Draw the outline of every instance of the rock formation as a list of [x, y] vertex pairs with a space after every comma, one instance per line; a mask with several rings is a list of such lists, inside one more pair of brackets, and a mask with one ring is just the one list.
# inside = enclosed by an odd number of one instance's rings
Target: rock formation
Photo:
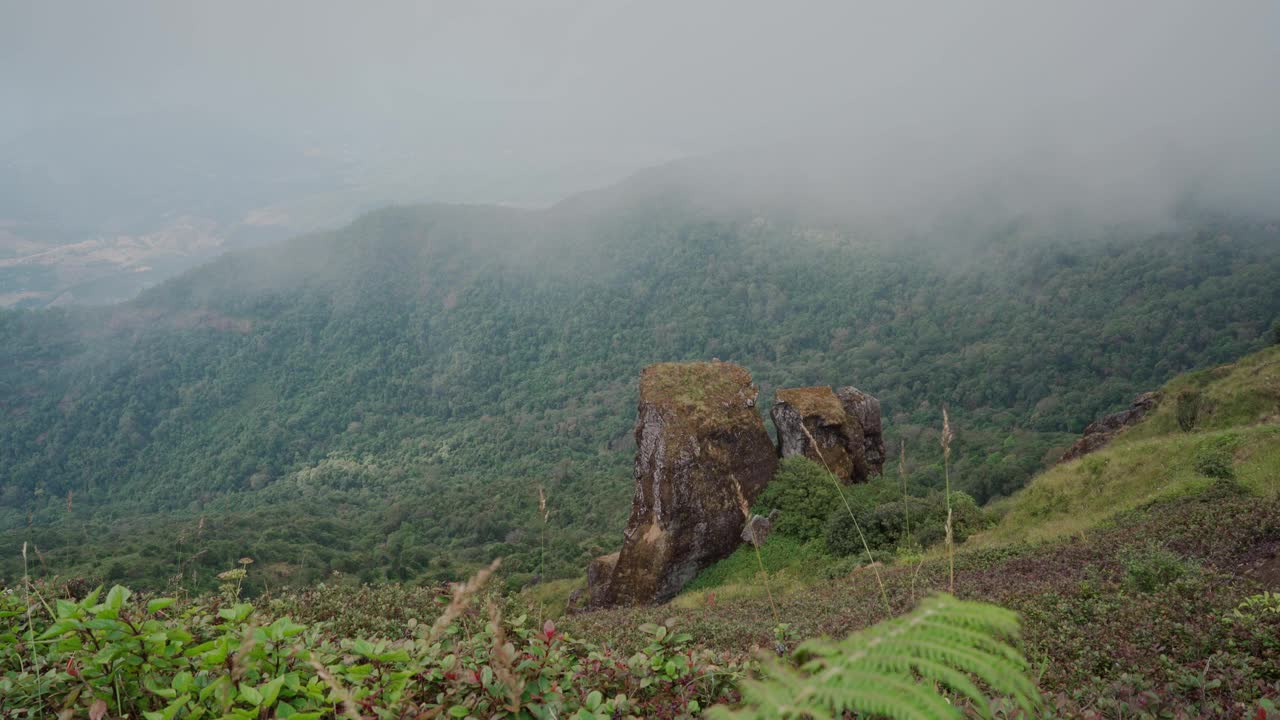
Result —
[[767, 517], [757, 514], [752, 515], [750, 521], [745, 524], [741, 533], [741, 540], [745, 543], [751, 543], [757, 547], [762, 546], [767, 540], [780, 513], [778, 509], [773, 509]]
[[776, 452], [754, 404], [758, 391], [746, 370], [729, 362], [667, 363], [649, 366], [642, 372], [635, 435], [637, 448], [632, 509], [622, 547], [609, 572], [609, 555], [594, 562], [589, 577], [588, 599], [592, 607], [653, 604], [668, 601], [703, 568], [731, 554], [739, 546], [746, 519], [744, 511], [773, 476], [777, 463]]
[[835, 392], [848, 416], [856, 419], [863, 429], [864, 453], [869, 475], [882, 475], [886, 456], [883, 434], [880, 400], [851, 386], [846, 386]]
[[828, 467], [844, 483], [865, 482], [871, 474], [879, 474], [883, 471], [884, 453], [879, 400], [852, 387], [843, 388], [837, 393], [827, 386], [783, 389], [777, 390], [771, 416], [778, 431], [777, 450], [781, 457], [803, 455]]
[[1064, 453], [1059, 462], [1067, 462], [1099, 449], [1109, 443], [1115, 436], [1128, 427], [1135, 424], [1159, 404], [1160, 397], [1157, 392], [1148, 392], [1138, 396], [1126, 410], [1108, 415], [1092, 423], [1086, 427], [1082, 436]]

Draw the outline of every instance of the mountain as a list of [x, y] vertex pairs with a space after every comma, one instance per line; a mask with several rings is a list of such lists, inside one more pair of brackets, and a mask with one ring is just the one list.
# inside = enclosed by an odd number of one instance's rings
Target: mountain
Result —
[[[952, 470], [961, 488], [981, 502], [1012, 493], [1059, 455], [1087, 422], [1180, 372], [1228, 360], [1263, 345], [1280, 308], [1280, 231], [1274, 223], [1200, 213], [1158, 227], [1076, 222], [993, 216], [978, 226], [952, 214], [956, 233], [875, 223], [862, 229], [846, 218], [671, 184], [658, 173], [545, 210], [439, 205], [385, 208], [340, 229], [228, 254], [119, 306], [0, 312], [0, 526], [10, 541], [31, 540], [40, 551], [39, 574], [104, 575], [147, 587], [179, 582], [204, 586], [243, 555], [257, 559], [260, 583], [304, 582], [339, 572], [366, 580], [456, 577], [499, 554], [516, 586], [536, 575], [569, 576], [616, 543], [630, 494], [631, 430], [639, 370], [654, 361], [720, 358], [746, 366], [762, 386], [763, 412], [775, 387], [853, 384], [882, 398], [889, 444], [905, 441], [912, 488], [939, 487], [935, 428], [946, 405], [957, 431]], [[556, 530], [542, 559], [537, 487], [546, 488]], [[15, 577], [21, 563], [0, 557], [0, 577]]]
[[301, 138], [242, 130], [197, 113], [144, 113], [109, 119], [78, 119], [35, 130], [0, 145], [0, 307], [41, 307], [53, 304], [101, 304], [131, 299], [140, 291], [232, 249], [280, 240], [310, 229], [349, 220], [367, 199], [361, 196], [360, 175], [341, 150]]

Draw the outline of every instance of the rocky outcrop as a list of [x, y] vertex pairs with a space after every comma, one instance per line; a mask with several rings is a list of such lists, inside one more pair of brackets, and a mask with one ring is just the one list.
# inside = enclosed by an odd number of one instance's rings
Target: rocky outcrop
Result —
[[588, 600], [589, 606], [601, 606], [607, 601], [604, 592], [613, 573], [619, 557], [619, 553], [615, 552], [595, 559], [589, 564], [587, 574], [587, 581], [590, 594]]
[[848, 416], [857, 420], [862, 429], [864, 454], [869, 475], [882, 475], [886, 456], [883, 432], [880, 400], [849, 385], [837, 390], [836, 394]]
[[741, 535], [742, 542], [751, 543], [757, 547], [762, 546], [770, 535], [780, 513], [779, 509], [773, 509], [767, 517], [757, 514], [752, 515], [751, 519], [744, 525]]
[[772, 477], [778, 464], [774, 448], [755, 406], [757, 391], [746, 369], [726, 362], [666, 363], [648, 367], [642, 372], [635, 435], [637, 448], [632, 509], [622, 547], [610, 572], [604, 572], [604, 557], [593, 563], [588, 592], [591, 607], [643, 605], [667, 602], [703, 568], [731, 554], [739, 546], [746, 519], [744, 511]]
[[777, 450], [780, 457], [802, 455], [824, 465], [843, 482], [860, 482], [866, 479], [867, 473], [862, 428], [857, 419], [850, 417], [830, 387], [829, 386], [778, 389], [770, 414], [777, 430]]
[[1109, 443], [1114, 437], [1125, 429], [1135, 424], [1156, 407], [1160, 399], [1158, 392], [1148, 392], [1138, 396], [1126, 410], [1108, 415], [1092, 423], [1086, 427], [1082, 436], [1064, 453], [1059, 462], [1065, 462], [1076, 459], [1101, 448]]
[[829, 386], [781, 389], [777, 391], [771, 415], [778, 432], [777, 449], [781, 457], [802, 455], [827, 466], [843, 483], [859, 483], [883, 471], [884, 453], [879, 400], [850, 386], [834, 392]]

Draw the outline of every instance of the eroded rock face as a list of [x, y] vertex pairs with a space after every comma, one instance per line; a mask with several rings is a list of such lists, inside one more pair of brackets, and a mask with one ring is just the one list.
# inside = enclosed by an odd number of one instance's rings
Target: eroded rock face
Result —
[[824, 386], [777, 390], [771, 416], [778, 431], [778, 454], [782, 457], [802, 455], [827, 466], [843, 483], [865, 482], [872, 474], [879, 474], [883, 472], [884, 452], [879, 400], [850, 386], [837, 391]]
[[775, 449], [754, 406], [758, 390], [745, 369], [729, 363], [666, 363], [648, 367], [642, 372], [635, 434], [637, 450], [633, 504], [621, 551], [608, 578], [588, 579], [592, 607], [641, 605], [667, 602], [703, 568], [731, 554], [741, 543], [741, 533], [746, 521], [742, 505], [751, 503], [774, 474], [777, 464]]
[[773, 509], [767, 517], [757, 514], [752, 515], [750, 521], [745, 524], [741, 533], [741, 540], [745, 543], [750, 543], [758, 547], [762, 546], [770, 535], [780, 513], [778, 509]]
[[852, 386], [847, 386], [835, 391], [848, 416], [856, 419], [862, 428], [864, 453], [869, 475], [882, 475], [886, 456], [882, 426], [881, 405], [879, 399]]
[[830, 387], [811, 387], [779, 389], [775, 395], [775, 401], [770, 413], [778, 433], [777, 450], [781, 457], [802, 455], [829, 468], [836, 477], [847, 483], [864, 481], [867, 473], [862, 430], [858, 419], [850, 417]]
[[1139, 421], [1158, 404], [1160, 397], [1157, 392], [1148, 392], [1138, 396], [1126, 410], [1108, 415], [1086, 426], [1082, 437], [1073, 444], [1058, 462], [1067, 462], [1104, 447], [1120, 432]]

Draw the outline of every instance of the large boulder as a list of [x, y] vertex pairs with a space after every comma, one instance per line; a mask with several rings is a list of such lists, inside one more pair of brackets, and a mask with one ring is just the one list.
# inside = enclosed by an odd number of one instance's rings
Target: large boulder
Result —
[[880, 400], [849, 385], [837, 390], [836, 394], [849, 417], [856, 419], [862, 428], [864, 453], [869, 475], [882, 475], [886, 456], [883, 434]]
[[598, 557], [589, 564], [587, 572], [588, 602], [589, 606], [594, 607], [602, 606], [607, 603], [608, 599], [605, 594], [619, 557], [619, 553], [615, 552], [610, 554]]
[[779, 389], [776, 393], [771, 415], [778, 432], [777, 449], [781, 457], [802, 455], [826, 466], [844, 483], [860, 483], [883, 471], [884, 453], [879, 400], [850, 386], [834, 392], [829, 386]]
[[1086, 426], [1083, 435], [1064, 453], [1059, 462], [1066, 462], [1076, 459], [1105, 446], [1118, 434], [1139, 421], [1158, 405], [1161, 396], [1156, 392], [1148, 392], [1138, 396], [1127, 409], [1106, 416]]
[[592, 607], [644, 605], [667, 602], [704, 567], [730, 555], [742, 543], [741, 534], [747, 519], [743, 512], [770, 480], [778, 465], [773, 445], [755, 405], [758, 391], [745, 368], [719, 361], [706, 363], [667, 363], [650, 366], [642, 372], [635, 435], [637, 449], [632, 510], [618, 557], [606, 581], [600, 571], [588, 591]]
[[851, 418], [829, 386], [778, 389], [770, 414], [777, 430], [777, 450], [780, 457], [801, 455], [824, 465], [843, 482], [858, 482], [866, 479], [867, 472], [862, 429], [856, 418]]

